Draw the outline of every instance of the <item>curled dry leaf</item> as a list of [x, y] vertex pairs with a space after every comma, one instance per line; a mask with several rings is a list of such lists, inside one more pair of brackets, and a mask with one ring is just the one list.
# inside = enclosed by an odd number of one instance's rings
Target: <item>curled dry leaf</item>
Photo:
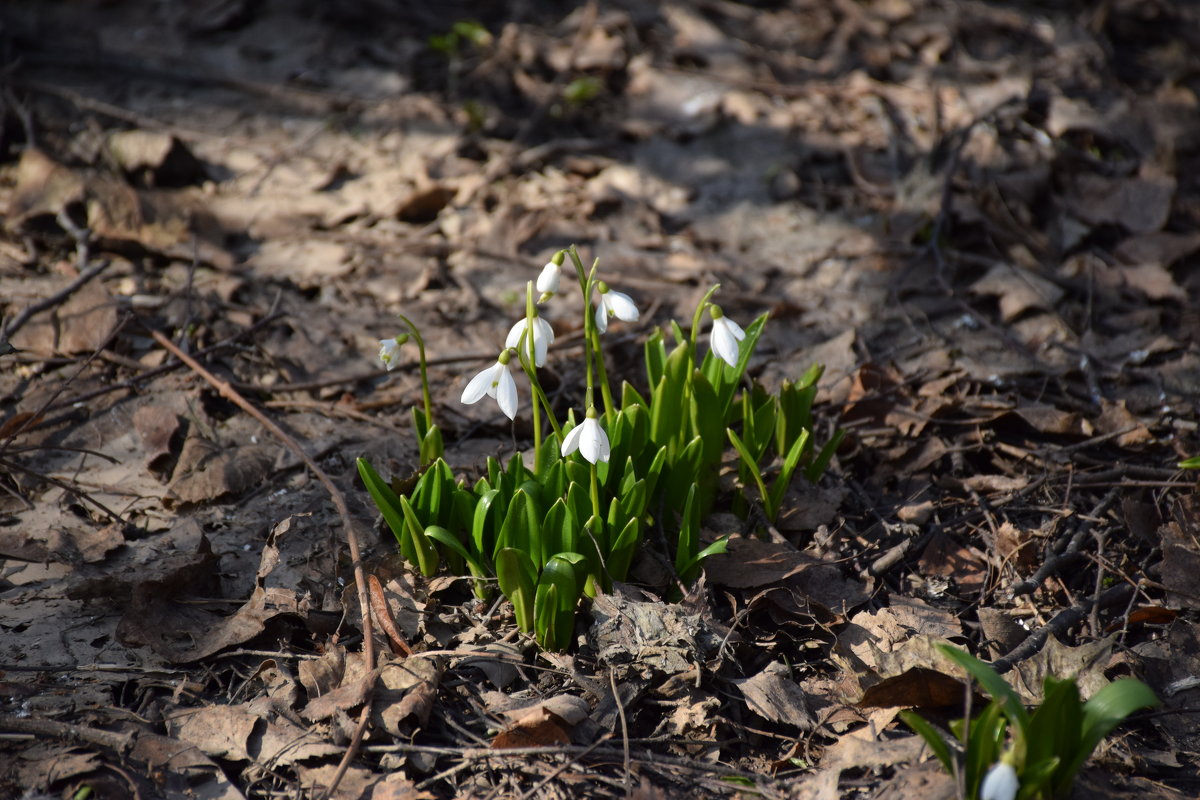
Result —
[[332, 645], [319, 659], [302, 661], [298, 669], [300, 682], [307, 692], [310, 698], [320, 697], [340, 685], [346, 666], [346, 650], [340, 645]]
[[745, 698], [750, 709], [765, 719], [773, 722], [790, 724], [805, 730], [811, 729], [815, 723], [805, 693], [790, 676], [790, 670], [780, 662], [773, 662], [753, 678], [733, 681]]
[[565, 745], [570, 744], [570, 731], [587, 717], [589, 709], [586, 702], [580, 698], [569, 695], [559, 695], [532, 706], [507, 712], [508, 716], [515, 717], [514, 721], [495, 736], [491, 745], [493, 749]]

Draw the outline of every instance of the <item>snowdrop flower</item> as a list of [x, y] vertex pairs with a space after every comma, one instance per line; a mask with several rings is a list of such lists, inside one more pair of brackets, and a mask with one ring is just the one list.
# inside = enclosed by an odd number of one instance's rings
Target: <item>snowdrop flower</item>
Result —
[[[537, 303], [544, 303], [558, 292], [560, 281], [560, 268], [561, 264], [551, 260], [544, 266], [535, 283], [535, 288], [541, 293]], [[556, 254], [555, 258], [559, 258], [560, 254]]]
[[1014, 767], [1005, 760], [1001, 760], [991, 767], [982, 784], [979, 796], [980, 800], [1013, 800], [1019, 790], [1019, 780]]
[[515, 381], [507, 367], [511, 357], [511, 351], [506, 349], [500, 353], [495, 364], [481, 371], [472, 378], [463, 391], [461, 402], [465, 404], [473, 404], [486, 395], [495, 398], [500, 409], [509, 419], [514, 419], [517, 405], [517, 395]]
[[606, 433], [600, 426], [595, 408], [588, 408], [585, 420], [569, 432], [564, 439], [561, 448], [561, 454], [564, 458], [578, 449], [586, 460], [593, 464], [609, 461], [610, 455], [610, 444]]
[[[550, 324], [538, 316], [535, 308], [534, 312], [532, 337], [533, 341], [532, 349], [535, 366], [542, 367], [546, 360], [548, 347], [554, 340], [554, 332]], [[509, 331], [505, 344], [506, 348], [518, 348], [528, 323], [528, 318], [521, 318]]]
[[739, 343], [745, 336], [743, 329], [735, 322], [724, 316], [720, 307], [714, 304], [709, 307], [712, 323], [710, 338], [711, 348], [715, 355], [732, 367], [736, 367], [739, 359]]
[[409, 334], [405, 333], [390, 339], [383, 339], [379, 340], [380, 347], [378, 357], [389, 372], [398, 364], [398, 359], [400, 348], [409, 338]]
[[596, 327], [601, 334], [607, 331], [608, 317], [615, 316], [619, 319], [630, 322], [639, 320], [640, 312], [629, 296], [621, 292], [611, 291], [605, 282], [601, 281], [597, 284], [599, 299], [595, 314]]

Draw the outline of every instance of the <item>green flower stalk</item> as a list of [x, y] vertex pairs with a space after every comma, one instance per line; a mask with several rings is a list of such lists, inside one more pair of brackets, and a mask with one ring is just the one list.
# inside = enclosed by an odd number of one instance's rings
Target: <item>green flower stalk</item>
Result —
[[403, 314], [398, 314], [399, 319], [403, 321], [408, 328], [410, 333], [418, 348], [418, 361], [426, 428], [430, 430], [434, 425], [431, 397], [427, 371], [427, 361], [424, 341], [417, 326]]

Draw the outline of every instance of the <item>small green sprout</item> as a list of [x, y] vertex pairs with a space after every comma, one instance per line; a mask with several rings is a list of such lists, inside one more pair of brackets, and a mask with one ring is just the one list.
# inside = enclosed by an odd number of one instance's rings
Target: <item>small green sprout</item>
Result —
[[956, 750], [930, 722], [910, 711], [900, 713], [903, 721], [924, 740], [949, 773], [962, 776], [966, 800], [1052, 800], [1066, 797], [1080, 768], [1105, 736], [1135, 711], [1156, 706], [1160, 703], [1148, 686], [1133, 678], [1123, 678], [1107, 685], [1086, 702], [1082, 702], [1076, 680], [1047, 676], [1044, 683], [1044, 700], [1030, 713], [1012, 688], [989, 665], [952, 646], [940, 644], [937, 649], [962, 668], [991, 696], [991, 702], [976, 718], [951, 724], [951, 730], [960, 741]]

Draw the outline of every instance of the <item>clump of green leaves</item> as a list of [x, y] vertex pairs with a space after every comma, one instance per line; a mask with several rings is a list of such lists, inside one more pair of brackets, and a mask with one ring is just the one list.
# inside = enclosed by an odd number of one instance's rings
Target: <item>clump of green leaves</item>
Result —
[[1147, 685], [1135, 679], [1122, 678], [1106, 686], [1083, 703], [1075, 679], [1047, 676], [1044, 683], [1044, 700], [1030, 713], [1010, 685], [988, 665], [959, 649], [943, 644], [937, 648], [978, 682], [992, 699], [982, 713], [968, 722], [962, 719], [950, 725], [957, 742], [948, 741], [932, 724], [913, 712], [901, 712], [902, 719], [923, 738], [947, 771], [961, 776], [966, 800], [979, 800], [990, 773], [1003, 771], [1016, 776], [1016, 782], [991, 780], [990, 796], [1021, 800], [1053, 800], [1066, 797], [1080, 768], [1105, 736], [1136, 710], [1157, 706], [1159, 701]]
[[[573, 410], [561, 427], [536, 377], [554, 333], [536, 309], [532, 282], [526, 288], [526, 316], [514, 326], [496, 363], [472, 377], [462, 397], [469, 404], [491, 395], [508, 417], [515, 415], [518, 399], [508, 365], [520, 362], [532, 387], [534, 439], [529, 459], [515, 453], [504, 466], [494, 458], [474, 484], [456, 479], [441, 455], [441, 438], [428, 407], [413, 412], [424, 472], [410, 489], [384, 481], [364, 458], [357, 461], [361, 478], [398, 541], [402, 556], [428, 577], [444, 565], [456, 574], [471, 576], [474, 593], [485, 599], [497, 588], [512, 602], [518, 626], [549, 650], [569, 646], [579, 601], [626, 579], [648, 529], [659, 531], [668, 551], [657, 553], [686, 585], [697, 578], [705, 558], [725, 550], [726, 540], [702, 543], [701, 520], [714, 504], [718, 472], [732, 440], [739, 453], [746, 484], [754, 480], [768, 518], [775, 519], [784, 491], [798, 470], [814, 482], [824, 472], [841, 436], [836, 435], [819, 451], [812, 446], [812, 407], [819, 367], [772, 395], [759, 386], [745, 387], [747, 365], [768, 319], [764, 313], [743, 331], [710, 302], [716, 286], [699, 302], [688, 334], [676, 323], [651, 335], [642, 350], [649, 393], [644, 397], [629, 381], [621, 381], [619, 396], [611, 389], [600, 344], [609, 319], [635, 320], [639, 314], [631, 299], [596, 279], [596, 264], [586, 271], [573, 247], [547, 265], [537, 283], [543, 302], [558, 293], [558, 271], [569, 254], [582, 290], [587, 382], [584, 420], [576, 422]], [[705, 311], [712, 319], [712, 346], [700, 357], [696, 339]], [[381, 340], [381, 360], [391, 368], [396, 362], [399, 340]], [[552, 431], [543, 432], [542, 412]]]

